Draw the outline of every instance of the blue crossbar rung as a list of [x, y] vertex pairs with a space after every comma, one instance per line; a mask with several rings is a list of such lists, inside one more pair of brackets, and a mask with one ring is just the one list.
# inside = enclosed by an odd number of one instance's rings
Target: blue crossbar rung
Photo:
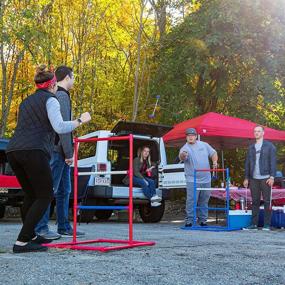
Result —
[[201, 229], [201, 228], [208, 229], [206, 228], [221, 229], [227, 229], [227, 226], [210, 226], [212, 225], [205, 226], [193, 225], [193, 227]]
[[240, 228], [221, 227], [215, 226], [217, 227], [213, 226], [204, 227], [200, 226], [194, 226], [190, 227], [186, 227], [188, 228], [182, 227], [183, 230], [187, 230], [204, 231], [211, 231], [216, 232], [233, 231], [240, 230]]
[[88, 210], [128, 210], [128, 206], [77, 206], [77, 209]]
[[196, 209], [205, 209], [212, 210], [225, 211], [228, 209], [226, 208], [222, 208], [208, 207], [196, 207]]

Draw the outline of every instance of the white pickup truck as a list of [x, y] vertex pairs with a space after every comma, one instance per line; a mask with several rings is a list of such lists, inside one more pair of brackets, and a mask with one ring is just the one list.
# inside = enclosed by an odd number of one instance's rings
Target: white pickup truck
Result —
[[[164, 201], [168, 198], [170, 189], [186, 188], [186, 183], [184, 173], [184, 164], [168, 164], [167, 161], [165, 147], [162, 136], [173, 128], [172, 127], [153, 124], [137, 123], [121, 121], [110, 131], [102, 130], [90, 133], [80, 138], [106, 138], [110, 137], [130, 134], [134, 134], [134, 157], [136, 157], [138, 148], [146, 145], [150, 147], [152, 160], [157, 166], [157, 194], [162, 197], [162, 204], [158, 207], [151, 207], [149, 202], [144, 195], [141, 188], [134, 187], [133, 192], [134, 205], [138, 207], [141, 218], [145, 222], [159, 222], [163, 217], [165, 205]], [[128, 169], [129, 155], [129, 141], [99, 141], [94, 143], [80, 143], [79, 148], [78, 167], [84, 169], [91, 169], [95, 172], [123, 171]], [[83, 200], [83, 205], [124, 205], [128, 203], [129, 191], [128, 186], [123, 183], [124, 174], [120, 175], [102, 174], [90, 175], [85, 197]], [[95, 216], [99, 219], [107, 220], [113, 212], [110, 209], [105, 211], [85, 211], [81, 213], [82, 221], [89, 221]]]

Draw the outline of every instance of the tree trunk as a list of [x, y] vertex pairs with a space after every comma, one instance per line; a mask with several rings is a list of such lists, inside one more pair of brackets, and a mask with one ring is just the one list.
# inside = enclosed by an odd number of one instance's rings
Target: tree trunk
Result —
[[[17, 74], [19, 67], [19, 65], [23, 58], [24, 54], [24, 50], [23, 50], [21, 51], [20, 51], [16, 58], [16, 60], [13, 67], [13, 70], [11, 82], [9, 88], [8, 87], [8, 83], [6, 79], [1, 81], [3, 85], [2, 87], [2, 91], [3, 89], [4, 83], [6, 87], [4, 87], [6, 93], [2, 93], [2, 115], [1, 122], [0, 137], [4, 137], [7, 127], [7, 122], [10, 111], [12, 101], [14, 92], [14, 88], [16, 81]], [[5, 62], [2, 61], [2, 55], [1, 53], [1, 58], [2, 72], [3, 70], [3, 66], [5, 66]]]
[[156, 1], [154, 0], [150, 0], [150, 4], [151, 4], [155, 12], [156, 24], [158, 28], [159, 32], [159, 41], [161, 41], [161, 40], [165, 34], [166, 31], [167, 17], [166, 9], [169, 1], [167, 0], [160, 0]]
[[141, 48], [142, 44], [141, 39], [142, 41], [143, 23], [143, 14], [145, 6], [145, 1], [143, 0], [141, 0], [141, 6], [140, 4], [141, 9], [140, 12], [140, 16], [139, 29], [137, 37], [137, 48], [138, 46], [137, 55], [137, 61], [135, 73], [134, 95], [133, 106], [133, 110], [132, 121], [136, 121], [138, 111], [139, 95], [138, 89], [139, 87], [139, 73], [141, 58]]

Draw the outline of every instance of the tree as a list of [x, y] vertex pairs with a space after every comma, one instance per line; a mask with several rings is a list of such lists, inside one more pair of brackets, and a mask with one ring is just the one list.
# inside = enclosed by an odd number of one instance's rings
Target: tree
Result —
[[138, 109], [139, 95], [139, 72], [141, 61], [141, 57], [142, 39], [142, 35], [144, 27], [144, 21], [143, 16], [146, 4], [146, 0], [141, 0], [140, 3], [139, 23], [139, 27], [137, 37], [137, 59], [135, 73], [134, 92], [133, 106], [133, 110], [132, 121], [135, 121], [137, 116]]
[[[167, 111], [162, 110], [161, 115], [164, 122], [180, 121], [191, 116], [211, 111], [215, 111], [255, 119], [264, 120], [264, 116], [257, 110], [257, 98], [261, 98], [266, 102], [276, 102], [280, 97], [275, 83], [277, 79], [284, 85], [284, 69], [283, 69], [285, 49], [285, 24], [281, 11], [284, 6], [284, 1], [279, 0], [271, 2], [260, 0], [241, 0], [237, 1], [215, 0], [203, 0], [199, 9], [189, 14], [181, 24], [176, 27], [166, 36], [158, 56], [158, 67], [156, 75], [153, 79], [152, 91], [161, 94], [162, 100], [162, 106], [166, 107]], [[177, 115], [169, 117], [170, 112], [176, 113], [181, 112]]]
[[49, 11], [53, 1], [48, 2], [41, 5], [41, 3], [32, 1], [18, 1], [1, 1], [0, 6], [0, 51], [1, 73], [1, 110], [0, 133], [0, 138], [5, 135], [7, 127], [7, 123], [14, 97], [16, 87], [19, 87], [17, 76], [26, 52], [32, 54], [33, 45], [38, 46], [37, 41], [40, 41], [41, 37], [41, 25]]

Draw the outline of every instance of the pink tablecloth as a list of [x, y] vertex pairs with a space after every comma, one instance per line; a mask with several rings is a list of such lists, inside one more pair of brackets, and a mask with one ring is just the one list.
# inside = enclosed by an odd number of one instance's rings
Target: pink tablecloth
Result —
[[[230, 199], [232, 199], [236, 201], [239, 201], [241, 197], [247, 198], [250, 203], [252, 200], [251, 196], [250, 191], [249, 189], [235, 189], [237, 188], [231, 189], [230, 187]], [[285, 189], [272, 189], [272, 200], [284, 200], [284, 205], [285, 203]], [[226, 192], [224, 191], [213, 190], [212, 192], [211, 190], [211, 196], [220, 199], [225, 200], [226, 198]]]

